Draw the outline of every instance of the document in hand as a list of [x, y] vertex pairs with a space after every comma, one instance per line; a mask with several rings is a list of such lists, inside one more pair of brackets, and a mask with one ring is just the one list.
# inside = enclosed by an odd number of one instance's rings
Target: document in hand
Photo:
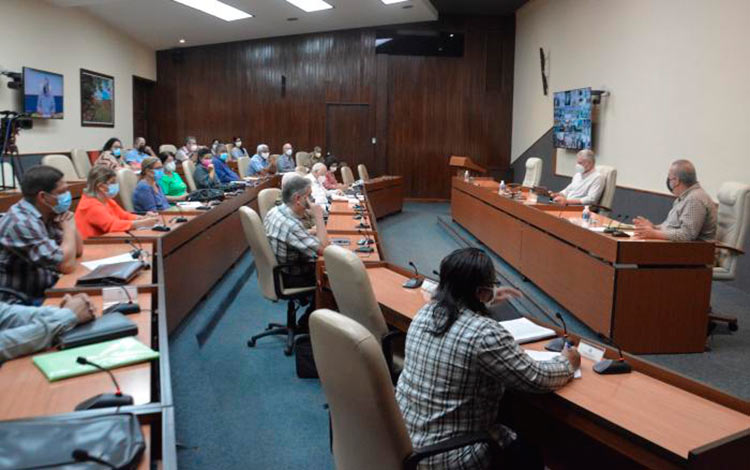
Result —
[[557, 336], [554, 330], [540, 326], [533, 322], [523, 317], [522, 318], [499, 322], [514, 338], [518, 344], [523, 344]]

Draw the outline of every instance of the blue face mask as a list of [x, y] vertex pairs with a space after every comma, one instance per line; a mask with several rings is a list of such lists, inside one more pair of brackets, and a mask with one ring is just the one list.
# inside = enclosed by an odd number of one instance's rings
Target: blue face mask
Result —
[[221, 153], [219, 156], [220, 160], [224, 162], [226, 162], [228, 158], [228, 154], [226, 153]]
[[65, 213], [70, 209], [72, 201], [72, 196], [69, 190], [64, 193], [56, 195], [56, 205], [52, 207], [53, 211], [57, 214], [61, 214]]
[[112, 154], [116, 157], [120, 157], [121, 155], [121, 150], [120, 148], [116, 148], [112, 150]]
[[119, 192], [119, 183], [108, 184], [107, 193], [108, 197], [113, 198], [117, 196]]
[[164, 175], [164, 170], [160, 168], [161, 169], [155, 169], [154, 172], [154, 176], [156, 180], [160, 180]]

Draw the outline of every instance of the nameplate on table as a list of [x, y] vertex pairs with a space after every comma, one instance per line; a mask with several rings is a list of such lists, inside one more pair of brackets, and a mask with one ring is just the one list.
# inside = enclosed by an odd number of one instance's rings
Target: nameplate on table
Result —
[[577, 346], [579, 352], [581, 356], [595, 362], [599, 362], [603, 358], [605, 350], [594, 346], [585, 342], [582, 339]]

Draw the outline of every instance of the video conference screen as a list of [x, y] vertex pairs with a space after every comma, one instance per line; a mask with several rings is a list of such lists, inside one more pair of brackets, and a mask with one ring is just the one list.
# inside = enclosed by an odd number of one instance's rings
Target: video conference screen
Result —
[[591, 88], [584, 88], [554, 93], [554, 146], [558, 148], [575, 149], [592, 149], [592, 97]]
[[64, 115], [63, 110], [63, 76], [60, 74], [43, 71], [27, 67], [23, 67], [24, 93], [24, 112], [35, 118], [39, 118], [62, 119]]

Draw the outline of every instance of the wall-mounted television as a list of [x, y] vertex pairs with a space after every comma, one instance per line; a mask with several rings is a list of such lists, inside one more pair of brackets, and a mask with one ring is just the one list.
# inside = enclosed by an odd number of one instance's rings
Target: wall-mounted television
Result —
[[554, 93], [554, 130], [553, 134], [554, 146], [558, 148], [575, 149], [592, 149], [592, 92], [590, 87]]
[[63, 75], [40, 70], [24, 66], [23, 71], [24, 95], [24, 112], [35, 118], [63, 119], [64, 115], [63, 110]]

